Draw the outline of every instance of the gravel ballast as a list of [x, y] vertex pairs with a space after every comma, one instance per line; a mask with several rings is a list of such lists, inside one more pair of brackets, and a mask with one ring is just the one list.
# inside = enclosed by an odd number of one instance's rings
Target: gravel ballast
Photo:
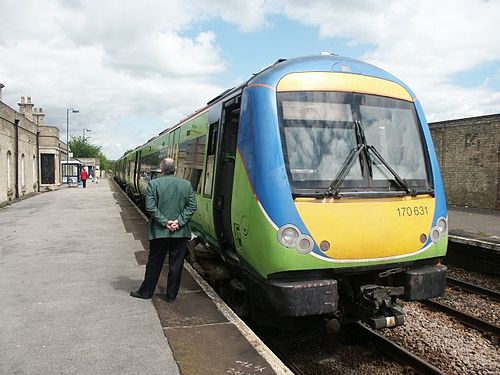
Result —
[[406, 313], [406, 322], [404, 326], [397, 327], [391, 330], [382, 330], [382, 334], [406, 348], [416, 355], [425, 359], [448, 374], [500, 374], [500, 350], [478, 331], [468, 328], [442, 313], [432, 311], [415, 302], [402, 303]]

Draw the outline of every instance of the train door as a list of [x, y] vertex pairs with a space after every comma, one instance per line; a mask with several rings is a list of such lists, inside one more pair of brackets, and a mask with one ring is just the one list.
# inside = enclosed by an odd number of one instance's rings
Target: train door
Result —
[[137, 191], [136, 179], [138, 163], [138, 158], [139, 152], [135, 152], [133, 157], [133, 161], [130, 162], [131, 166], [131, 169], [129, 177], [131, 193], [135, 196]]
[[136, 154], [135, 167], [134, 176], [134, 180], [135, 192], [138, 194], [140, 194], [140, 182], [139, 184], [140, 178], [141, 158], [141, 151], [138, 151]]
[[231, 218], [231, 206], [237, 144], [237, 140], [240, 110], [240, 103], [241, 97], [239, 96], [223, 104], [219, 136], [219, 145], [218, 166], [215, 178], [214, 195], [214, 224], [218, 239], [224, 249], [228, 255], [235, 254]]

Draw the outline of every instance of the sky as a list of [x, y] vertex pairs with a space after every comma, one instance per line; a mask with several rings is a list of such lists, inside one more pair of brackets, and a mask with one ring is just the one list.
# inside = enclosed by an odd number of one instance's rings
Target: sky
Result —
[[98, 145], [109, 159], [115, 159], [173, 125], [225, 90], [246, 81], [251, 75], [281, 58], [289, 58], [328, 52], [369, 62], [397, 76], [415, 92], [423, 107], [429, 122], [500, 113], [500, 0], [405, 0], [251, 0], [22, 0], [0, 0], [0, 83], [4, 83], [3, 102], [17, 110], [21, 96], [31, 96], [32, 102], [45, 113], [45, 124], [60, 127], [60, 139], [66, 141], [66, 109], [78, 107], [79, 113], [69, 113], [69, 136], [82, 136], [84, 128], [91, 143]]

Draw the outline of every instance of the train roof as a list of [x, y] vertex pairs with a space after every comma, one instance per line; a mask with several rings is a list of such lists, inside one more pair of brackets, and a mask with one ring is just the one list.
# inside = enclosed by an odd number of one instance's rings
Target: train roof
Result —
[[315, 55], [286, 59], [279, 59], [271, 65], [252, 75], [252, 77], [238, 86], [225, 90], [220, 94], [208, 101], [206, 106], [199, 109], [181, 120], [176, 124], [164, 130], [143, 144], [137, 147], [134, 151], [152, 142], [160, 136], [177, 128], [190, 119], [204, 112], [214, 105], [240, 91], [249, 85], [265, 85], [275, 87], [283, 76], [290, 73], [313, 71], [329, 71], [364, 75], [371, 76], [395, 82], [404, 87], [410, 94], [413, 98], [415, 96], [408, 86], [391, 74], [371, 64], [355, 59], [344, 57], [329, 53], [322, 53], [319, 55]]
[[264, 84], [272, 86], [276, 86], [279, 80], [285, 75], [290, 73], [314, 71], [321, 72], [327, 71], [335, 72], [357, 74], [371, 76], [395, 82], [403, 86], [407, 89], [406, 85], [393, 75], [371, 64], [355, 59], [340, 56], [332, 54], [315, 55], [300, 57], [289, 59], [281, 59], [255, 75], [246, 84]]

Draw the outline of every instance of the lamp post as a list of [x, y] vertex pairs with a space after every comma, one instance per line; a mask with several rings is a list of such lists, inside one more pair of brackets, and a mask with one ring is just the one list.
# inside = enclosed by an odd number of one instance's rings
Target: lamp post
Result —
[[67, 108], [66, 111], [66, 131], [67, 129], [66, 140], [67, 149], [66, 160], [66, 183], [69, 184], [68, 174], [69, 154], [69, 112], [75, 113], [79, 113], [79, 109], [75, 108]]
[[85, 134], [86, 132], [90, 132], [93, 130], [89, 129], [84, 129], [82, 130], [83, 140], [84, 140], [86, 139]]

